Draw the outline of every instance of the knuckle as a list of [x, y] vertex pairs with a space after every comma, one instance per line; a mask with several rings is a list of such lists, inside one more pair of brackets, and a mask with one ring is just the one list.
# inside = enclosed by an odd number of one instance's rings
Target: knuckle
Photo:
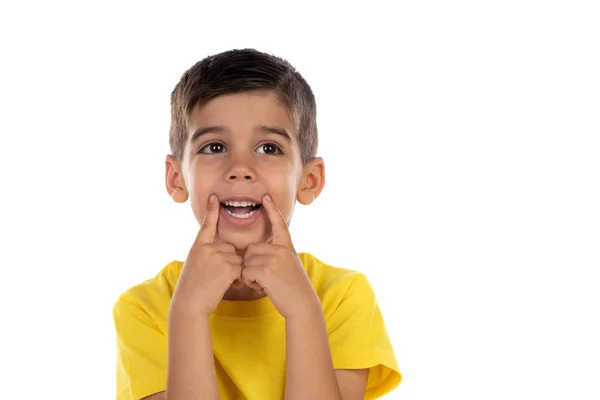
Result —
[[202, 248], [207, 255], [213, 255], [217, 252], [215, 246], [211, 244], [207, 244], [203, 246], [202, 247]]
[[216, 243], [216, 245], [221, 252], [228, 253], [235, 252], [235, 246], [229, 243], [225, 243], [219, 242], [221, 243]]
[[213, 224], [208, 218], [204, 218], [206, 219], [203, 221], [201, 229], [203, 230], [212, 228]]
[[230, 243], [225, 243], [227, 251], [232, 252], [234, 252], [235, 254], [236, 249], [234, 245]]
[[283, 229], [287, 229], [288, 227], [287, 223], [282, 219], [278, 221], [277, 224], [279, 227], [279, 228], [283, 230]]
[[238, 263], [231, 261], [225, 264], [230, 274], [231, 273], [239, 273], [239, 271], [241, 267]]
[[277, 260], [281, 260], [285, 259], [286, 253], [284, 249], [280, 248], [270, 255], [268, 262], [271, 263], [275, 263], [279, 261]]
[[251, 275], [251, 270], [245, 268], [241, 271], [240, 275], [243, 280], [246, 281], [250, 280], [252, 273]]
[[199, 247], [197, 251], [198, 256], [202, 258], [207, 256], [210, 255], [210, 246], [204, 245], [203, 245]]
[[274, 275], [275, 273], [275, 269], [271, 264], [267, 264], [263, 269], [263, 272], [265, 276], [270, 277]]
[[223, 247], [223, 243], [213, 243], [212, 246], [215, 250], [216, 251], [222, 252], [224, 248]]

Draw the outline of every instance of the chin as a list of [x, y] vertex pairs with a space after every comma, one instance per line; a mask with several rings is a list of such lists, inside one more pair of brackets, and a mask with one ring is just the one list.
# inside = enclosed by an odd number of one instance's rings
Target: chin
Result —
[[245, 251], [247, 247], [251, 244], [258, 243], [265, 243], [266, 239], [265, 235], [262, 235], [254, 233], [243, 233], [229, 233], [219, 234], [218, 239], [219, 242], [229, 243], [233, 245], [239, 251]]

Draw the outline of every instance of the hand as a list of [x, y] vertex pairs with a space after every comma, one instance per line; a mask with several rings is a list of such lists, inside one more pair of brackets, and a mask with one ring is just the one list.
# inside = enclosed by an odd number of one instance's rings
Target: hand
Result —
[[231, 285], [237, 288], [244, 286], [241, 280], [242, 262], [241, 256], [237, 255], [233, 245], [228, 243], [215, 243], [214, 238], [216, 233], [220, 209], [220, 203], [216, 195], [209, 196], [207, 212], [197, 237], [190, 250], [184, 265], [171, 302], [170, 307], [191, 312], [195, 315], [208, 316], [216, 307], [222, 299], [224, 294]]
[[287, 318], [313, 311], [315, 307], [321, 307], [320, 302], [301, 262], [294, 249], [286, 222], [278, 209], [268, 195], [263, 198], [262, 205], [266, 211], [272, 226], [273, 239], [272, 243], [259, 243], [249, 245], [246, 250], [244, 260], [244, 267], [242, 271], [242, 277], [246, 285], [268, 296], [281, 315]]

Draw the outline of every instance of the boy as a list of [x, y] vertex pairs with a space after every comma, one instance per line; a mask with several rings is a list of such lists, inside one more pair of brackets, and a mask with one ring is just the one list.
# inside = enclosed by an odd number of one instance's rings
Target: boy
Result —
[[118, 350], [117, 377], [117, 399], [239, 399], [260, 400], [283, 399], [376, 399], [396, 387], [402, 378], [373, 292], [366, 278], [357, 272], [329, 266], [307, 253], [296, 253], [288, 229], [296, 200], [307, 206], [321, 193], [325, 180], [323, 160], [317, 156], [316, 102], [308, 84], [287, 61], [250, 49], [229, 51], [205, 58], [186, 71], [172, 93], [170, 143], [172, 154], [166, 158], [166, 190], [178, 204], [189, 200], [195, 217], [202, 227], [184, 262], [171, 262], [154, 278], [123, 292], [113, 308]]

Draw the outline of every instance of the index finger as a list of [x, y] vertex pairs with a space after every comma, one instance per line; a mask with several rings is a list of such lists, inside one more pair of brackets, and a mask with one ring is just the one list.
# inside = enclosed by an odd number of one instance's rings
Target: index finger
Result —
[[210, 195], [208, 201], [207, 210], [197, 238], [197, 243], [201, 245], [211, 243], [213, 243], [217, 228], [218, 221], [219, 217], [220, 205], [219, 201], [216, 195]]
[[274, 203], [269, 195], [265, 195], [263, 198], [262, 204], [266, 211], [272, 226], [273, 240], [273, 244], [279, 245], [293, 249], [293, 245], [286, 221], [281, 213]]

